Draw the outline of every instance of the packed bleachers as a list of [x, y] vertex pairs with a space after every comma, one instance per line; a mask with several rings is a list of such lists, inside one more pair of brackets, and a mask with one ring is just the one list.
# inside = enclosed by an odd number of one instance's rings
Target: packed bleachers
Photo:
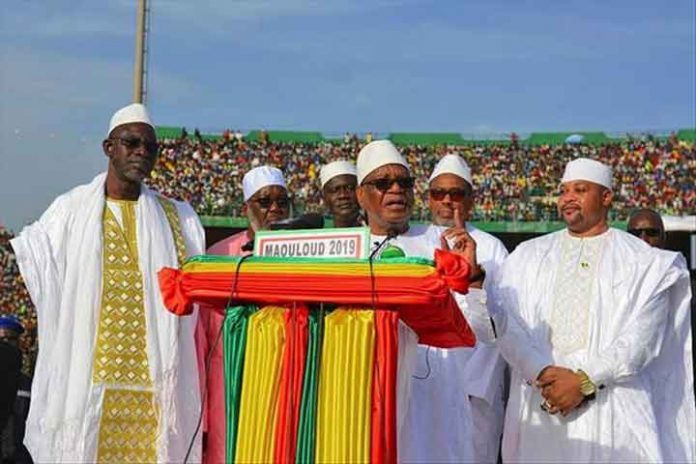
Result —
[[[662, 140], [653, 139], [612, 141], [601, 133], [586, 133], [587, 142], [579, 144], [561, 143], [567, 135], [534, 134], [525, 142], [455, 144], [457, 134], [444, 134], [449, 144], [407, 143], [434, 140], [426, 134], [392, 134], [392, 141], [398, 143], [413, 169], [417, 181], [414, 217], [423, 221], [429, 218], [426, 201], [427, 178], [437, 160], [445, 153], [453, 152], [461, 154], [472, 167], [478, 198], [473, 219], [485, 221], [557, 221], [554, 197], [564, 166], [569, 160], [579, 156], [596, 158], [613, 166], [617, 183], [612, 214], [615, 220], [625, 219], [633, 208], [651, 206], [666, 214], [679, 216], [696, 212], [696, 199], [692, 181], [696, 172], [696, 149], [693, 142], [679, 139], [675, 136]], [[328, 142], [316, 133], [279, 133], [255, 131], [247, 136], [227, 131], [222, 137], [172, 137], [161, 139], [161, 158], [150, 183], [164, 194], [189, 201], [200, 214], [218, 216], [239, 216], [241, 205], [241, 178], [250, 168], [262, 164], [271, 164], [280, 167], [286, 175], [296, 212], [320, 211], [321, 203], [317, 176], [322, 164], [338, 158], [355, 159], [362, 143], [357, 137], [347, 136], [341, 141]], [[540, 139], [562, 141], [556, 144], [539, 143]]]
[[[550, 136], [523, 141], [461, 143], [456, 134], [446, 134], [435, 137], [427, 134], [393, 134], [392, 140], [398, 144], [412, 167], [417, 180], [414, 219], [428, 220], [426, 198], [427, 178], [441, 155], [452, 152], [461, 154], [472, 167], [478, 199], [473, 219], [487, 221], [548, 221], [557, 219], [554, 197], [565, 163], [578, 156], [592, 157], [613, 165], [616, 183], [613, 219], [625, 219], [633, 208], [645, 206], [655, 207], [664, 214], [680, 216], [696, 214], [696, 193], [693, 187], [696, 170], [696, 132], [677, 138], [616, 141], [596, 138], [582, 144], [547, 144], [540, 141], [556, 140]], [[296, 212], [321, 210], [318, 174], [321, 165], [335, 159], [355, 159], [364, 141], [348, 134], [343, 139], [328, 141], [318, 133], [256, 132], [245, 135], [229, 131], [220, 136], [197, 135], [181, 137], [181, 128], [160, 130], [160, 159], [149, 183], [165, 195], [190, 201], [200, 215], [225, 216], [241, 216], [241, 178], [247, 170], [262, 163], [280, 166], [286, 176]], [[36, 357], [36, 314], [8, 245], [13, 233], [0, 226], [0, 263], [4, 269], [0, 288], [0, 313], [18, 314], [27, 330], [20, 343], [25, 356], [25, 370], [31, 371]]]
[[10, 250], [9, 241], [14, 235], [0, 224], [0, 265], [3, 271], [0, 283], [0, 314], [14, 314], [19, 318], [25, 328], [25, 332], [20, 338], [20, 347], [24, 355], [24, 372], [30, 374], [33, 368], [37, 352], [37, 345], [36, 341], [37, 333], [37, 328], [36, 314], [23, 280], [18, 269], [14, 254]]

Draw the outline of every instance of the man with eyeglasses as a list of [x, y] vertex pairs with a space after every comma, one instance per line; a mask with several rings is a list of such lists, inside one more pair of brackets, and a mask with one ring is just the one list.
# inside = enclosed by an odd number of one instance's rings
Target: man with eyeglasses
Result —
[[651, 209], [645, 208], [634, 211], [630, 216], [627, 227], [627, 232], [643, 240], [651, 246], [663, 249], [665, 248], [666, 236], [662, 219], [659, 213]]
[[675, 304], [687, 313], [690, 296], [688, 272], [680, 266], [678, 253], [654, 250], [632, 235], [608, 226], [608, 215], [613, 196], [611, 168], [595, 160], [579, 158], [568, 163], [561, 181], [557, 209], [567, 228], [521, 243], [502, 265], [488, 308], [494, 323], [497, 347], [511, 367], [510, 392], [505, 419], [502, 448], [504, 461], [517, 462], [694, 462], [696, 411], [694, 407], [690, 328], [683, 320], [677, 323], [670, 317]]
[[[202, 254], [204, 247], [204, 231], [191, 205], [165, 198], [144, 185], [159, 155], [155, 128], [144, 105], [134, 103], [119, 110], [112, 117], [102, 148], [108, 160], [108, 169], [90, 183], [78, 187], [57, 198], [37, 222], [25, 228], [11, 243], [20, 269], [37, 312], [40, 345], [33, 384], [25, 442], [35, 462], [170, 462], [182, 460], [195, 428], [200, 407], [194, 339], [195, 317], [177, 318], [163, 306], [156, 273], [164, 267], [178, 267], [187, 256]], [[201, 449], [196, 445], [192, 454], [198, 460]]]
[[[378, 140], [367, 144], [359, 153], [357, 161], [357, 196], [358, 202], [366, 214], [371, 233], [372, 251], [377, 258], [399, 256], [433, 258], [436, 247], [441, 247], [462, 255], [471, 264], [470, 287], [468, 295], [453, 294], [460, 307], [467, 307], [469, 297], [473, 299], [470, 304], [481, 304], [480, 298], [483, 294], [482, 285], [485, 273], [482, 267], [476, 264], [476, 244], [466, 231], [450, 229], [443, 233], [437, 245], [431, 238], [428, 225], [409, 223], [414, 200], [414, 182], [408, 163], [390, 141]], [[407, 400], [397, 408], [397, 428], [399, 447], [399, 459], [404, 462], [437, 462], [449, 456], [456, 456], [457, 460], [464, 455], [458, 450], [460, 441], [452, 442], [452, 433], [446, 431], [447, 427], [460, 421], [461, 412], [452, 407], [450, 415], [440, 414], [441, 423], [434, 424], [414, 420], [419, 414], [412, 409], [425, 410], [437, 406], [439, 402], [431, 404], [432, 396], [427, 396], [418, 401], [409, 400], [409, 393], [418, 379], [430, 379], [439, 383], [457, 382], [457, 379], [443, 378], [443, 372], [438, 372], [438, 365], [429, 363], [426, 359], [429, 355], [435, 360], [443, 351], [452, 353], [456, 350], [440, 350], [435, 348], [417, 345], [417, 339], [411, 330], [403, 325], [400, 329], [400, 351], [413, 354], [404, 364], [400, 373], [405, 379], [399, 397]], [[427, 449], [414, 449], [413, 442], [418, 437], [418, 442], [428, 441]], [[466, 459], [474, 459], [470, 447]], [[426, 361], [418, 364], [416, 356]]]
[[[504, 386], [505, 363], [494, 346], [479, 343], [475, 347], [443, 350], [433, 348], [419, 349], [418, 371], [425, 372], [429, 364], [431, 375], [423, 378], [417, 376], [412, 382], [411, 404], [408, 417], [411, 430], [418, 432], [418, 425], [429, 434], [415, 433], [407, 439], [405, 445], [409, 460], [423, 462], [497, 462], [504, 415]], [[455, 154], [447, 154], [437, 163], [429, 179], [428, 202], [433, 222], [427, 232], [430, 242], [439, 248], [442, 234], [457, 231], [468, 234], [476, 244], [476, 260], [485, 271], [484, 287], [489, 299], [492, 292], [491, 284], [508, 253], [501, 241], [467, 223], [474, 205], [473, 182], [470, 168], [462, 158]], [[441, 446], [431, 439], [432, 435], [439, 435], [448, 446]], [[461, 307], [468, 304], [466, 299], [459, 299]], [[465, 314], [469, 307], [462, 307]], [[429, 407], [417, 407], [424, 403]]]
[[[226, 428], [224, 370], [222, 342], [215, 344], [225, 317], [215, 311], [204, 310], [199, 313], [198, 324], [196, 330], [196, 339], [201, 387], [201, 392], [207, 393], [204, 403], [206, 411], [203, 424], [203, 463], [219, 463], [225, 461]], [[248, 255], [252, 252], [255, 233], [260, 230], [266, 230], [272, 223], [287, 219], [289, 215], [290, 203], [286, 184], [281, 170], [271, 166], [259, 166], [248, 171], [241, 180], [244, 199], [242, 210], [246, 216], [249, 224], [247, 229], [219, 242], [208, 248], [207, 253], [213, 255], [236, 256]], [[209, 357], [209, 352], [214, 344], [214, 352]]]
[[337, 160], [329, 163], [322, 167], [320, 173], [320, 178], [322, 197], [324, 204], [334, 221], [334, 227], [357, 227], [363, 225], [360, 216], [360, 209], [356, 199], [355, 191], [357, 184], [356, 168], [354, 164], [348, 161], [342, 160]]

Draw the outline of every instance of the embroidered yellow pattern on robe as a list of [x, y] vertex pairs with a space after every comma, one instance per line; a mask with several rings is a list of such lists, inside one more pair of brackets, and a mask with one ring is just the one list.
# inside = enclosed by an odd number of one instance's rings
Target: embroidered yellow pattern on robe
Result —
[[106, 384], [100, 422], [97, 458], [99, 462], [155, 462], [158, 424], [158, 415], [147, 356], [147, 330], [143, 299], [142, 275], [139, 267], [135, 215], [135, 202], [119, 201], [123, 227], [121, 228], [109, 206], [105, 205], [103, 223], [103, 283], [101, 309], [93, 373], [93, 382]]

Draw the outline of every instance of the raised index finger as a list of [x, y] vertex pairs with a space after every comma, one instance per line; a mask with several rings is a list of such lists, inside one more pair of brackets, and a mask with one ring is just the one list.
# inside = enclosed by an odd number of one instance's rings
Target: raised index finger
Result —
[[464, 220], [463, 219], [461, 214], [460, 209], [455, 207], [454, 210], [454, 226], [458, 228], [465, 228]]

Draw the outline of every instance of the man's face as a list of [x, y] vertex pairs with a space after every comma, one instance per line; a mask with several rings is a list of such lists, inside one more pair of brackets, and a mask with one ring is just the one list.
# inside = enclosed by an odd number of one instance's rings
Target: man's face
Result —
[[473, 204], [473, 194], [471, 186], [462, 178], [454, 174], [446, 173], [438, 176], [430, 182], [428, 194], [428, 202], [434, 224], [450, 227], [454, 226], [454, 211], [458, 209], [461, 217], [464, 221], [469, 221]]
[[366, 212], [371, 229], [376, 233], [386, 234], [386, 231], [394, 228], [399, 230], [408, 224], [414, 200], [413, 186], [414, 182], [407, 169], [403, 165], [391, 164], [379, 168], [369, 174], [358, 188], [356, 193], [359, 204]]
[[557, 203], [558, 212], [570, 231], [576, 233], [586, 232], [606, 219], [607, 214], [612, 198], [612, 193], [604, 187], [592, 182], [579, 180], [567, 182], [561, 184], [559, 197]]
[[349, 174], [343, 174], [335, 177], [329, 180], [324, 186], [322, 190], [323, 198], [325, 204], [331, 215], [335, 217], [352, 217], [357, 216], [359, 210], [359, 206], [357, 202], [355, 190], [357, 185], [357, 177]]
[[109, 170], [113, 171], [118, 179], [125, 182], [134, 182], [139, 183], [149, 176], [155, 165], [158, 153], [158, 147], [155, 132], [151, 126], [141, 123], [133, 123], [120, 126], [112, 131], [109, 137], [102, 142], [103, 149], [109, 160]]
[[286, 189], [280, 186], [273, 185], [264, 187], [257, 191], [249, 200], [244, 203], [243, 210], [247, 217], [254, 231], [261, 230], [266, 230], [270, 224], [289, 218], [289, 198]]
[[628, 223], [627, 231], [646, 242], [651, 246], [659, 248], [664, 248], [666, 238], [663, 224], [659, 215], [651, 213], [637, 213], [632, 215]]

